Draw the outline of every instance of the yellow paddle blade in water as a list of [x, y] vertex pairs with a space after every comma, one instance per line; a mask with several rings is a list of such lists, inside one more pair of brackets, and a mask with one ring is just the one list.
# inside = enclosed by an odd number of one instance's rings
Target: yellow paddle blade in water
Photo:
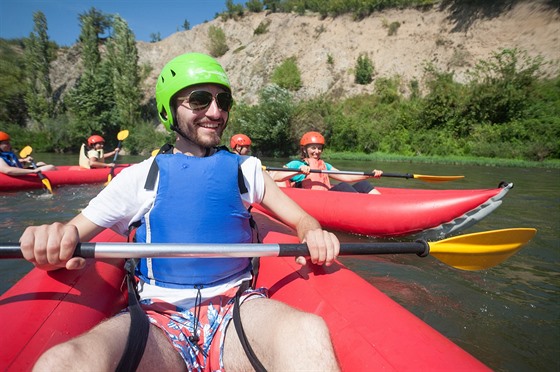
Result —
[[[50, 181], [40, 170], [38, 173], [37, 173], [43, 184], [50, 193], [50, 194], [54, 194]], [[19, 155], [21, 158], [25, 158], [31, 154], [33, 150], [30, 145], [26, 146], [20, 151]], [[36, 164], [32, 161], [31, 163], [33, 167], [33, 168], [37, 168]]]
[[511, 228], [463, 235], [429, 243], [430, 249], [429, 253], [441, 261], [456, 268], [464, 270], [481, 270], [496, 266], [517, 252], [535, 236], [537, 230], [533, 228]]

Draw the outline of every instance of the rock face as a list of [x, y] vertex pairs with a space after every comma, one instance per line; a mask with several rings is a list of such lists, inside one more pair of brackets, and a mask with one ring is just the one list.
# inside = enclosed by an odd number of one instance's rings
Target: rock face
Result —
[[[305, 99], [323, 95], [345, 97], [373, 91], [375, 84], [361, 85], [354, 83], [354, 69], [359, 54], [366, 54], [374, 64], [375, 78], [400, 76], [404, 92], [413, 79], [422, 84], [424, 67], [428, 61], [444, 71], [453, 70], [457, 81], [466, 81], [468, 70], [479, 61], [504, 48], [516, 48], [527, 51], [531, 56], [539, 55], [552, 63], [547, 68], [547, 72], [555, 74], [559, 72], [560, 48], [560, 13], [558, 8], [545, 1], [522, 1], [498, 9], [460, 8], [449, 6], [426, 10], [416, 9], [391, 10], [377, 13], [360, 21], [354, 21], [350, 15], [323, 19], [314, 14], [304, 15], [277, 13], [250, 13], [236, 20], [223, 21], [219, 19], [197, 26], [188, 31], [178, 32], [157, 43], [138, 42], [139, 64], [151, 66], [151, 72], [144, 82], [146, 100], [153, 96], [157, 75], [166, 62], [177, 55], [188, 52], [209, 53], [208, 29], [211, 25], [224, 30], [229, 51], [218, 59], [227, 70], [233, 85], [235, 100], [256, 103], [260, 89], [268, 83], [275, 68], [287, 58], [295, 57], [301, 74], [303, 86], [296, 94], [296, 98]], [[60, 52], [59, 59], [53, 63], [53, 86], [62, 93], [74, 84], [80, 69], [79, 54], [75, 47]], [[255, 28], [267, 24], [267, 32], [256, 35]]]

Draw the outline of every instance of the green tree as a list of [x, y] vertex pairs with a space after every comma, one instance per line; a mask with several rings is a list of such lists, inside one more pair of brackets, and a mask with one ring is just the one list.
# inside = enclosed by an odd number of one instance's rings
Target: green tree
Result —
[[488, 122], [496, 124], [506, 123], [519, 118], [523, 115], [530, 97], [535, 94], [535, 84], [541, 76], [540, 70], [543, 64], [542, 57], [531, 58], [526, 52], [522, 52], [516, 49], [505, 49], [494, 53], [490, 59], [479, 61], [471, 73], [471, 77], [468, 110], [473, 121], [478, 122]]
[[25, 98], [29, 117], [41, 126], [46, 120], [54, 116], [53, 94], [50, 77], [50, 63], [52, 59], [49, 43], [48, 28], [46, 18], [42, 12], [38, 11], [33, 14], [34, 24], [34, 30], [25, 41], [25, 69], [27, 80], [27, 86]]
[[156, 32], [158, 33], [151, 33], [150, 36], [150, 42], [153, 43], [161, 41], [161, 36], [160, 32]]
[[227, 133], [240, 132], [247, 134], [253, 140], [252, 151], [260, 156], [287, 156], [293, 154], [294, 150], [295, 142], [290, 140], [291, 122], [294, 115], [295, 105], [291, 94], [288, 90], [280, 88], [279, 86], [272, 84], [264, 88], [260, 93], [259, 104], [251, 106], [242, 103], [235, 106], [232, 116], [230, 126]]
[[126, 21], [117, 15], [113, 21], [113, 36], [107, 45], [108, 49], [108, 56], [110, 67], [112, 71], [112, 79], [114, 90], [114, 96], [116, 115], [118, 119], [118, 123], [122, 127], [131, 127], [139, 120], [139, 103], [141, 98], [140, 85], [140, 79], [138, 69], [138, 52], [136, 46], [135, 38]]
[[236, 19], [239, 17], [243, 16], [244, 10], [243, 5], [241, 4], [236, 4], [231, 0], [227, 0], [225, 6], [226, 4], [226, 11], [227, 17], [225, 18]]
[[108, 63], [102, 63], [99, 48], [99, 35], [101, 20], [111, 18], [101, 14], [93, 8], [88, 12], [79, 16], [81, 24], [80, 44], [81, 58], [84, 70], [75, 87], [71, 89], [65, 100], [75, 122], [76, 130], [82, 133], [85, 138], [92, 133], [111, 133], [116, 130], [115, 107], [111, 69]]
[[0, 123], [14, 123], [20, 126], [24, 126], [26, 121], [27, 115], [25, 100], [26, 84], [21, 83], [25, 80], [24, 63], [24, 59], [19, 51], [22, 49], [23, 43], [21, 40], [11, 41], [0, 39], [0, 71], [3, 71], [0, 75]]
[[263, 2], [259, 0], [250, 0], [245, 3], [245, 4], [248, 10], [252, 12], [257, 13], [261, 12], [263, 9]]
[[186, 18], [185, 20], [182, 27], [183, 27], [183, 30], [188, 31], [186, 30], [190, 30], [190, 24], [188, 20]]

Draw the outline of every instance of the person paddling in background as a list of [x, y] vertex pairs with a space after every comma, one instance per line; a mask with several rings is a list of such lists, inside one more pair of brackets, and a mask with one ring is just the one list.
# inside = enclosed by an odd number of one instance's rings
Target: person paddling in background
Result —
[[[289, 180], [294, 186], [299, 188], [325, 190], [379, 194], [379, 192], [366, 180], [370, 176], [360, 175], [347, 175], [333, 174], [311, 173], [311, 169], [339, 171], [330, 164], [323, 161], [321, 156], [325, 142], [324, 136], [317, 132], [306, 132], [300, 140], [301, 160], [294, 160], [283, 166], [286, 168], [298, 169], [302, 172], [270, 172], [272, 178], [278, 182]], [[373, 170], [374, 178], [380, 178], [383, 172], [379, 170]], [[341, 182], [332, 187], [329, 178], [330, 177]], [[361, 181], [352, 185], [347, 182]]]
[[41, 171], [48, 171], [57, 169], [54, 165], [46, 164], [43, 162], [39, 162], [36, 164], [37, 168], [28, 168], [23, 165], [32, 165], [33, 159], [31, 156], [21, 159], [13, 151], [10, 141], [11, 139], [8, 133], [0, 131], [0, 172], [10, 176], [20, 176], [37, 173]]
[[[258, 202], [295, 230], [300, 240], [308, 245], [310, 258], [298, 257], [295, 262], [305, 265], [331, 265], [338, 256], [340, 245], [335, 235], [322, 229], [318, 222], [284, 194], [263, 169], [259, 159], [249, 156], [238, 156], [219, 146], [232, 104], [231, 86], [223, 67], [212, 57], [198, 53], [188, 53], [172, 59], [159, 74], [156, 87], [156, 104], [159, 118], [165, 127], [176, 134], [175, 144], [162, 146], [159, 154], [124, 170], [94, 198], [82, 212], [67, 224], [58, 223], [27, 228], [20, 239], [21, 250], [28, 261], [45, 270], [83, 268], [86, 260], [72, 256], [77, 242], [89, 240], [107, 227], [126, 235], [136, 226], [135, 241], [149, 243], [252, 243], [257, 238], [247, 207]], [[148, 258], [140, 260], [133, 270], [139, 282], [137, 288], [142, 310], [135, 305], [136, 293], [129, 293], [130, 312], [124, 312], [98, 325], [92, 331], [50, 349], [37, 362], [35, 369], [40, 371], [84, 368], [101, 371], [118, 370], [270, 370], [284, 371], [305, 370], [334, 371], [339, 369], [327, 327], [323, 319], [313, 314], [305, 313], [267, 297], [265, 288], [251, 289], [252, 267], [250, 258]], [[137, 280], [129, 274], [129, 285], [134, 286]]]
[[251, 140], [247, 135], [243, 134], [236, 134], [230, 138], [230, 146], [231, 150], [240, 155], [248, 155], [250, 151], [251, 144], [252, 144]]
[[87, 152], [84, 144], [80, 151], [80, 159], [79, 163], [81, 167], [89, 169], [100, 168], [111, 168], [115, 167], [115, 163], [105, 163], [105, 159], [113, 156], [120, 151], [120, 148], [116, 148], [112, 151], [108, 153], [104, 153], [104, 149], [103, 149], [105, 141], [104, 138], [98, 135], [92, 135], [87, 139], [88, 147]]

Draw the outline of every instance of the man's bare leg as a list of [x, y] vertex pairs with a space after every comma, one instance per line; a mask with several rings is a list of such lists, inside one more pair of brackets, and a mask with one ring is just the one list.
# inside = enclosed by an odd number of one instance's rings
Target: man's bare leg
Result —
[[[129, 314], [123, 314], [101, 323], [88, 332], [69, 341], [55, 346], [42, 355], [34, 367], [34, 371], [59, 371], [64, 370], [97, 371], [104, 371], [115, 370], [124, 352], [130, 325], [130, 318]], [[185, 365], [181, 357], [163, 333], [158, 327], [150, 325], [150, 331], [145, 351], [138, 370], [160, 370], [164, 371], [185, 370]]]
[[[339, 369], [327, 326], [323, 319], [313, 314], [302, 312], [278, 301], [267, 299], [255, 299], [244, 302], [241, 307], [241, 321], [250, 345], [260, 361], [268, 371], [338, 371]], [[239, 340], [232, 320], [227, 329], [224, 348], [224, 361], [225, 369], [229, 371], [245, 371], [253, 369]]]

